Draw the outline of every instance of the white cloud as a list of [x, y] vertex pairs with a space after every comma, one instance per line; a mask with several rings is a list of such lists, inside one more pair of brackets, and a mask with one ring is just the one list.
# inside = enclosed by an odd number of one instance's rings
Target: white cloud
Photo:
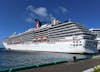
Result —
[[61, 6], [58, 8], [64, 13], [68, 11], [65, 7]]
[[[42, 19], [48, 19], [48, 20], [55, 15], [54, 14], [56, 15], [59, 14], [59, 15], [62, 15], [65, 14], [68, 10], [64, 7], [63, 6], [60, 6], [56, 8], [52, 8], [51, 11], [49, 11], [49, 9], [47, 9], [46, 7], [36, 7], [32, 5], [27, 6], [26, 10], [28, 11], [28, 18], [26, 19], [27, 22], [32, 22], [34, 18], [38, 18], [42, 20]], [[52, 12], [51, 14], [50, 12]], [[53, 14], [53, 13], [55, 13]]]
[[47, 9], [43, 7], [39, 7], [41, 8], [37, 8], [32, 11], [38, 15], [45, 17], [48, 16]]
[[34, 8], [32, 7], [34, 6], [30, 5], [26, 7], [26, 10], [32, 10]]
[[43, 7], [39, 7], [39, 8], [34, 7], [31, 5], [29, 5], [26, 9], [32, 12], [32, 13], [36, 13], [35, 14], [43, 17], [47, 17], [48, 15], [47, 8]]

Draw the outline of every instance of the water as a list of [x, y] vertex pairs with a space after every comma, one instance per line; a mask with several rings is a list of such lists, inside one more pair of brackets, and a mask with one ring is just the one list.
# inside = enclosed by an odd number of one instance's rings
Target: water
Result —
[[75, 56], [78, 58], [84, 58], [91, 57], [89, 55], [85, 55], [75, 54], [70, 54], [56, 53], [42, 52], [19, 52], [11, 51], [7, 51], [3, 49], [0, 49], [0, 70], [3, 69], [7, 69], [11, 67], [24, 66], [28, 65], [37, 64], [46, 63], [56, 61], [66, 61], [64, 60], [68, 61], [72, 61], [73, 60], [72, 57]]

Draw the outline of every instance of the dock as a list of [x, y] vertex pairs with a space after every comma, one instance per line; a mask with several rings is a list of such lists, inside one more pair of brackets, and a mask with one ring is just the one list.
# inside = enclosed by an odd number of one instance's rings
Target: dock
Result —
[[69, 62], [58, 64], [45, 66], [36, 68], [29, 69], [25, 70], [17, 71], [18, 72], [81, 72], [87, 69], [95, 67], [96, 65], [100, 65], [100, 57], [95, 57], [97, 58], [90, 59], [82, 60], [75, 62]]

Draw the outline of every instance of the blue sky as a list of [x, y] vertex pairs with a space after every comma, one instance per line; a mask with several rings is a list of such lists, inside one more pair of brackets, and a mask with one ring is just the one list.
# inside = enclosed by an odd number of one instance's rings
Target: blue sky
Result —
[[70, 17], [72, 21], [78, 22], [82, 24], [88, 28], [100, 28], [100, 0], [0, 0], [0, 46], [3, 46], [1, 45], [3, 40], [8, 36], [15, 32], [18, 33], [22, 32], [28, 29], [33, 27], [35, 25], [34, 20], [35, 18], [39, 18], [41, 21], [50, 23], [50, 17], [52, 17], [52, 16], [58, 19], [59, 20], [63, 21], [62, 22], [66, 20]]

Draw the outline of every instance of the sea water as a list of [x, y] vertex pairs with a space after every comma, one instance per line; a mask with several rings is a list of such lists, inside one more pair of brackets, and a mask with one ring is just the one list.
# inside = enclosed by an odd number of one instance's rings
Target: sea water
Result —
[[1, 49], [0, 47], [0, 70], [3, 69], [7, 69], [12, 67], [25, 66], [35, 64], [39, 64], [43, 63], [44, 64], [45, 63], [57, 61], [72, 61], [73, 60], [73, 56], [76, 56], [78, 58], [86, 58], [91, 56], [87, 55], [77, 54], [72, 54], [58, 53], [43, 52], [24, 52], [12, 51], [8, 51], [4, 49]]

